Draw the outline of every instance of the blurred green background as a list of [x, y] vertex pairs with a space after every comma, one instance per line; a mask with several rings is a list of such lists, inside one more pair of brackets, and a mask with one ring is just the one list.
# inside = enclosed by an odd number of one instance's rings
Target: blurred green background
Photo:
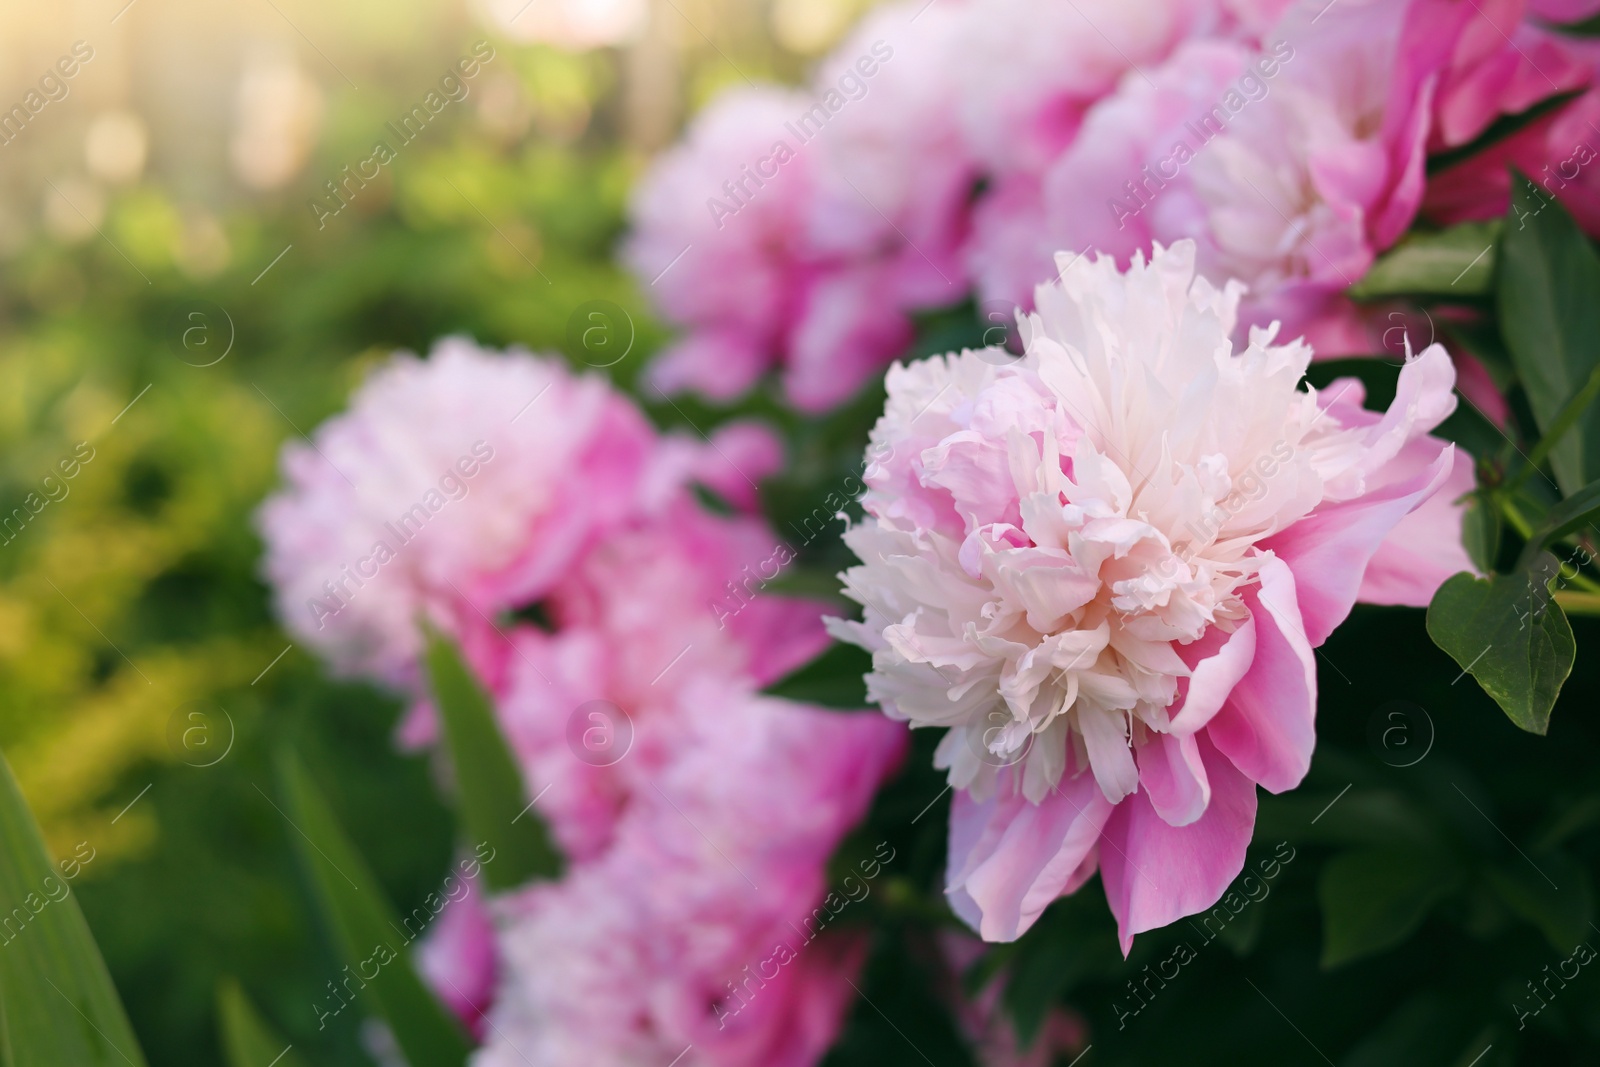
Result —
[[[327, 5], [288, 0], [235, 5], [165, 0], [0, 11], [0, 99], [17, 100], [77, 40], [94, 50], [54, 100], [0, 153], [0, 507], [31, 518], [0, 550], [0, 738], [57, 856], [87, 841], [96, 856], [75, 886], [152, 1063], [220, 1062], [213, 1015], [217, 980], [230, 973], [297, 1046], [317, 1048], [320, 1063], [359, 1063], [356, 1012], [317, 1034], [310, 1005], [340, 966], [318, 927], [276, 809], [270, 753], [288, 743], [305, 756], [395, 901], [407, 909], [436, 887], [450, 861], [451, 822], [422, 760], [397, 756], [390, 740], [399, 702], [367, 687], [333, 682], [271, 619], [249, 515], [275, 484], [277, 450], [334, 413], [374, 361], [460, 331], [489, 344], [559, 351], [569, 315], [586, 300], [612, 299], [628, 309], [640, 334], [633, 358], [611, 370], [624, 381], [662, 336], [631, 282], [611, 262], [627, 191], [651, 152], [671, 140], [684, 113], [720, 86], [742, 78], [796, 77], [809, 53], [827, 46], [854, 14], [851, 2], [774, 5], [670, 0], [653, 4], [569, 3], [573, 26], [552, 25], [546, 4], [511, 23], [521, 4], [478, 7], [458, 0]], [[309, 203], [481, 40], [495, 53], [469, 85], [346, 209], [319, 225]], [[93, 457], [65, 482], [65, 495], [32, 515], [26, 501], [61, 495], [41, 480], [86, 441]]]

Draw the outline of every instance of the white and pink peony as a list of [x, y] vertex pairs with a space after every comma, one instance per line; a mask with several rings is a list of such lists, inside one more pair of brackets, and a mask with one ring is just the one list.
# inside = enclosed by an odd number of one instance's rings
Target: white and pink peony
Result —
[[1243, 285], [1215, 286], [1195, 275], [1195, 244], [1183, 240], [1120, 273], [1111, 257], [1060, 259], [1060, 280], [1038, 288], [1024, 357], [970, 351], [890, 369], [887, 407], [871, 438], [884, 459], [867, 468], [866, 519], [845, 536], [862, 563], [845, 573], [846, 593], [863, 606], [863, 622], [830, 621], [835, 634], [874, 653], [868, 693], [895, 719], [950, 728], [935, 757], [955, 788], [947, 891], [955, 909], [988, 940], [1014, 939], [1052, 902], [1099, 870], [1126, 949], [1134, 935], [1211, 905], [1241, 868], [1254, 823], [1256, 785], [1282, 792], [1306, 774], [1314, 741], [1316, 665], [1313, 653], [1360, 598], [1424, 605], [1443, 578], [1469, 566], [1457, 538], [1412, 545], [1404, 566], [1385, 566], [1391, 532], [1418, 508], [1439, 509], [1438, 525], [1459, 520], [1440, 488], [1470, 475], [1452, 446], [1428, 435], [1454, 409], [1452, 362], [1434, 345], [1403, 368], [1395, 401], [1384, 415], [1362, 409], [1359, 385], [1339, 380], [1321, 394], [1301, 384], [1313, 351], [1303, 342], [1276, 343], [1276, 328], [1254, 329], [1243, 352], [1230, 343]]

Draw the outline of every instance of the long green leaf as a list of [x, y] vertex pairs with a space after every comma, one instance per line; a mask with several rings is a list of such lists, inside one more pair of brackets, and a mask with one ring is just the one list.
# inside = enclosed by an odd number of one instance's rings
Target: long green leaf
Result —
[[1547, 589], [1559, 566], [1553, 558], [1543, 554], [1529, 571], [1480, 579], [1462, 571], [1442, 584], [1428, 608], [1425, 625], [1433, 641], [1474, 677], [1520, 729], [1542, 735], [1547, 732], [1551, 710], [1575, 660], [1575, 641], [1567, 618]]
[[387, 1022], [410, 1067], [461, 1067], [471, 1047], [457, 1022], [421, 982], [406, 954], [407, 945], [421, 930], [402, 930], [394, 911], [365, 862], [343, 832], [326, 801], [299, 760], [287, 751], [280, 754], [279, 770], [286, 811], [293, 828], [290, 837], [306, 869], [346, 968], [331, 978], [326, 1002], [318, 1007], [319, 1017], [343, 1010], [346, 997], [364, 994]]
[[1459, 299], [1489, 293], [1495, 258], [1493, 247], [1500, 233], [1503, 220], [1495, 219], [1485, 222], [1465, 223], [1440, 232], [1410, 234], [1378, 259], [1369, 270], [1349, 291], [1352, 299], [1365, 300], [1401, 295], [1430, 295]]
[[434, 633], [428, 635], [427, 664], [446, 742], [454, 767], [463, 829], [474, 842], [486, 842], [494, 849], [495, 861], [482, 867], [486, 884], [493, 890], [512, 889], [534, 878], [558, 878], [564, 863], [544, 824], [530, 803], [520, 770], [501, 731], [488, 698], [453, 645]]
[[229, 1067], [305, 1067], [305, 1061], [292, 1051], [290, 1043], [273, 1032], [251, 1003], [235, 980], [227, 979], [218, 986], [218, 1015], [226, 1059]]
[[1531, 566], [1540, 551], [1553, 542], [1600, 519], [1600, 481], [1595, 481], [1553, 506], [1531, 533], [1519, 564], [1519, 570]]
[[7, 1067], [93, 1067], [117, 1065], [144, 1067], [144, 1059], [105, 966], [64, 874], [75, 861], [65, 861], [59, 871], [49, 858], [39, 830], [17, 786], [8, 762], [0, 755], [0, 1063]]
[[[1564, 208], [1521, 175], [1514, 177], [1512, 204], [1499, 249], [1498, 308], [1507, 345], [1541, 432], [1549, 432], [1569, 400], [1579, 393], [1600, 360], [1600, 257]], [[1550, 461], [1563, 492], [1569, 495], [1600, 476], [1600, 418], [1591, 406], [1550, 449]]]

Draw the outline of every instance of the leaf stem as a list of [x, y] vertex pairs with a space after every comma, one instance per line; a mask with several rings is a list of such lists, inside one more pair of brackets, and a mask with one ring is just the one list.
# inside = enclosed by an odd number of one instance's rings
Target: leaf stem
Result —
[[1570, 615], [1600, 616], [1600, 594], [1587, 592], [1557, 591], [1553, 595], [1557, 604]]

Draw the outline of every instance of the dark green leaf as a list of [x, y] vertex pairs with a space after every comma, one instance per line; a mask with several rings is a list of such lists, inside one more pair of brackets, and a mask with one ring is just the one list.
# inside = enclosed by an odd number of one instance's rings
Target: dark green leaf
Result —
[[[1585, 385], [1600, 358], [1600, 257], [1563, 207], [1520, 175], [1514, 177], [1512, 205], [1500, 246], [1498, 308], [1507, 345], [1541, 431], [1548, 431], [1570, 399]], [[1555, 444], [1549, 455], [1558, 482], [1568, 495], [1600, 476], [1600, 424], [1590, 410]]]
[[1450, 864], [1428, 851], [1416, 849], [1382, 848], [1341, 853], [1328, 861], [1319, 875], [1318, 894], [1324, 921], [1323, 967], [1331, 968], [1400, 944], [1416, 929], [1434, 903], [1457, 884], [1458, 876]]
[[865, 692], [864, 677], [872, 668], [871, 654], [856, 646], [836, 642], [814, 660], [764, 689], [766, 694], [798, 702], [839, 709], [856, 710], [871, 707]]
[[16, 784], [9, 763], [0, 756], [0, 1063], [7, 1067], [62, 1067], [66, 1065], [143, 1067], [145, 1060], [65, 874], [76, 861], [63, 861], [60, 870], [51, 862], [38, 828]]
[[511, 889], [535, 878], [558, 878], [563, 860], [544, 823], [531, 805], [522, 775], [497, 722], [490, 701], [453, 645], [430, 631], [426, 662], [447, 746], [454, 768], [463, 830], [474, 843], [485, 842], [495, 851], [495, 862], [483, 865], [484, 880], [492, 890]]
[[1485, 871], [1485, 879], [1504, 903], [1520, 917], [1541, 930], [1554, 950], [1564, 955], [1570, 953], [1576, 944], [1588, 936], [1592, 910], [1592, 889], [1589, 876], [1582, 866], [1561, 853], [1545, 853], [1530, 861], [1519, 857], [1501, 866]]
[[1559, 566], [1553, 558], [1544, 554], [1531, 571], [1479, 579], [1464, 571], [1447, 580], [1436, 593], [1427, 611], [1427, 629], [1434, 642], [1473, 676], [1519, 728], [1542, 735], [1547, 731], [1551, 710], [1575, 660], [1575, 642], [1566, 616], [1547, 589]]
[[[286, 751], [280, 754], [279, 771], [286, 812], [295, 832], [291, 836], [316, 893], [325, 920], [348, 967], [340, 977], [340, 984], [364, 993], [387, 1022], [410, 1067], [461, 1067], [471, 1047], [456, 1021], [421, 982], [405, 952], [420, 930], [402, 929], [379, 884], [337, 822], [332, 811], [296, 757]], [[319, 1016], [336, 1012], [341, 1005], [330, 996], [328, 1004], [317, 1006]]]
[[1435, 233], [1413, 232], [1377, 259], [1367, 273], [1348, 292], [1353, 299], [1366, 300], [1403, 295], [1427, 295], [1460, 298], [1483, 295], [1489, 291], [1495, 257], [1493, 249], [1503, 223], [1496, 219], [1483, 222], [1464, 223]]
[[1590, 524], [1600, 517], [1600, 480], [1589, 484], [1551, 508], [1530, 535], [1524, 553], [1523, 565], [1531, 566], [1538, 552], [1553, 542]]
[[218, 987], [218, 1018], [228, 1067], [304, 1067], [304, 1061], [292, 1051], [291, 1044], [274, 1033], [253, 1006], [236, 981], [227, 978]]

